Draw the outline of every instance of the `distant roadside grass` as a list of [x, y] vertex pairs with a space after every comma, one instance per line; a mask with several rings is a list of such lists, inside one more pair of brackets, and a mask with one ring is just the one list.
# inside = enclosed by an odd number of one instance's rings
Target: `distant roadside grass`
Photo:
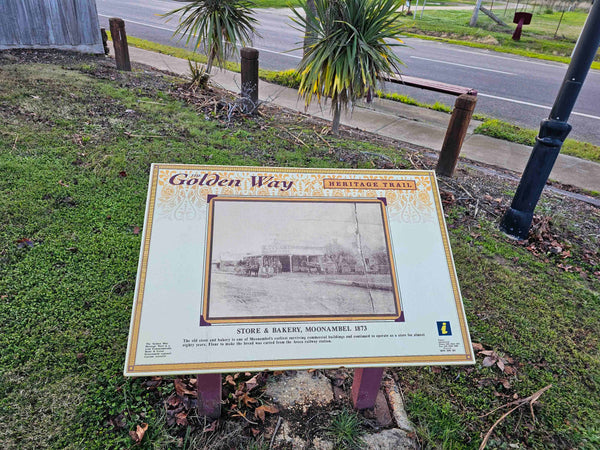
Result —
[[[403, 19], [407, 36], [436, 40], [454, 44], [486, 49], [546, 60], [568, 63], [577, 39], [587, 16], [587, 12], [581, 11], [566, 12], [559, 27], [561, 12], [542, 12], [538, 10], [533, 14], [532, 23], [524, 27], [522, 36], [519, 41], [512, 40], [512, 34], [516, 26], [512, 22], [514, 8], [509, 9], [504, 16], [504, 8], [497, 5], [493, 12], [510, 26], [504, 27], [497, 24], [484, 14], [480, 13], [476, 28], [468, 26], [473, 10], [426, 10], [423, 16], [416, 17], [408, 16]], [[595, 69], [600, 69], [600, 56], [598, 54], [591, 66]], [[554, 39], [554, 33], [558, 27], [558, 35]]]
[[[474, 133], [523, 144], [533, 146], [537, 135], [538, 131], [519, 127], [510, 123], [482, 115], [476, 114], [476, 118], [485, 122], [475, 129]], [[128, 37], [128, 41], [132, 46], [202, 63], [206, 62], [205, 56], [185, 49], [163, 45], [133, 37]], [[565, 154], [600, 163], [600, 147], [589, 143], [568, 138], [560, 151]], [[298, 88], [300, 81], [299, 74], [293, 69], [282, 71], [272, 71], [260, 69], [259, 76], [262, 80], [292, 88]], [[377, 90], [376, 95], [381, 98], [449, 113], [453, 110], [450, 106], [440, 103], [429, 104], [420, 102], [410, 97], [395, 93], [388, 93]], [[227, 70], [239, 72], [241, 67], [237, 63], [229, 62], [226, 66]]]
[[[535, 145], [535, 140], [538, 133], [537, 130], [526, 129], [495, 119], [485, 119], [483, 124], [476, 128], [474, 132], [496, 138], [531, 146]], [[564, 143], [561, 149], [561, 153], [600, 163], [600, 147], [589, 143], [582, 142], [567, 138]]]

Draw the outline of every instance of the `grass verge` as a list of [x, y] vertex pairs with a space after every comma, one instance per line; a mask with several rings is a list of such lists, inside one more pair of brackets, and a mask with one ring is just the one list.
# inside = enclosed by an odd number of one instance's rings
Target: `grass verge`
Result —
[[[475, 133], [526, 145], [534, 145], [538, 130], [527, 129], [499, 120], [476, 114], [474, 118], [485, 122], [476, 129]], [[206, 63], [206, 56], [188, 50], [159, 44], [133, 37], [128, 37], [129, 44], [136, 47], [168, 55], [201, 63]], [[562, 153], [600, 163], [600, 148], [590, 143], [567, 139], [561, 149]], [[272, 71], [260, 69], [259, 77], [265, 81], [292, 88], [298, 88], [300, 83], [299, 73], [293, 69], [282, 71]], [[378, 90], [376, 96], [393, 101], [443, 112], [451, 113], [452, 109], [450, 106], [437, 102], [433, 104], [424, 103], [407, 96], [395, 93], [388, 93]], [[228, 62], [225, 68], [235, 72], [240, 72], [240, 64]]]
[[[535, 13], [532, 20], [532, 24], [524, 27], [521, 40], [515, 42], [511, 37], [515, 26], [512, 22], [512, 11], [508, 11], [508, 15], [504, 16], [499, 10], [494, 11], [511, 26], [507, 28], [497, 24], [484, 14], [480, 14], [476, 28], [468, 25], [472, 14], [471, 10], [433, 10], [426, 11], [422, 18], [418, 19], [408, 16], [403, 19], [407, 36], [437, 40], [458, 45], [462, 45], [546, 60], [568, 63], [576, 41], [583, 26], [587, 14], [580, 11], [566, 12], [562, 21], [558, 36], [554, 38], [553, 34], [557, 27], [561, 14], [557, 12], [547, 13]], [[591, 67], [595, 69], [600, 69], [600, 56], [597, 55]]]
[[[538, 133], [538, 130], [525, 129], [496, 119], [485, 119], [484, 123], [474, 130], [475, 133], [490, 136], [496, 138], [531, 146], [535, 145], [535, 139]], [[561, 153], [592, 161], [596, 162], [600, 162], [600, 147], [592, 144], [578, 141], [567, 138], [561, 149]]]

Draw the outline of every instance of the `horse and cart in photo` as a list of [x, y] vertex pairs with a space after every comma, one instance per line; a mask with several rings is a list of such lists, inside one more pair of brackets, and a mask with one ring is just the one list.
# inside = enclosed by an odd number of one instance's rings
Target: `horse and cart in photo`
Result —
[[247, 276], [254, 276], [259, 277], [260, 266], [261, 268], [259, 261], [250, 259], [245, 259], [240, 261], [237, 266], [235, 272], [240, 275]]

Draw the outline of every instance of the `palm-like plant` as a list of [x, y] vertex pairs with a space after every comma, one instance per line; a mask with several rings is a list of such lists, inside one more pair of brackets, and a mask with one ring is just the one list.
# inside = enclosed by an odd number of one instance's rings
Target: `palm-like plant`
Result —
[[404, 4], [404, 0], [314, 0], [314, 10], [305, 5], [303, 15], [295, 11], [294, 21], [300, 30], [310, 37], [308, 46], [298, 68], [301, 78], [299, 93], [304, 99], [307, 108], [316, 95], [319, 103], [323, 97], [331, 98], [333, 117], [332, 132], [338, 133], [341, 110], [372, 91], [377, 85], [379, 75], [386, 72], [397, 72], [403, 63], [391, 48], [404, 45], [398, 37], [401, 29], [399, 8]]
[[236, 49], [238, 44], [247, 45], [251, 40], [251, 36], [255, 31], [256, 20], [253, 16], [252, 2], [245, 0], [194, 0], [185, 5], [163, 15], [167, 17], [181, 14], [175, 34], [181, 33], [187, 36], [186, 45], [195, 40], [193, 48], [197, 49], [203, 44], [207, 57], [207, 73], [210, 73], [215, 61], [218, 67], [223, 67], [227, 59]]

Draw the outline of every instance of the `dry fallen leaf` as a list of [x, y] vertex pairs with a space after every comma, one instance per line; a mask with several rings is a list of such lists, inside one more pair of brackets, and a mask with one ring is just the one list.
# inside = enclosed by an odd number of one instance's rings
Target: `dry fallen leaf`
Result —
[[257, 385], [258, 387], [257, 375], [256, 375], [249, 380], [245, 382], [246, 388], [248, 392], [255, 388]]
[[142, 425], [137, 425], [137, 427], [135, 431], [130, 431], [129, 433], [134, 442], [139, 443], [141, 442], [148, 428], [148, 424], [144, 423], [140, 424]]
[[501, 357], [496, 363], [499, 369], [504, 372], [505, 368], [504, 362], [503, 361]]
[[134, 226], [133, 229], [133, 233], [134, 235], [138, 235], [139, 234], [141, 229], [140, 228], [139, 226]]
[[180, 396], [189, 395], [193, 397], [197, 397], [197, 392], [188, 389], [185, 383], [180, 379], [175, 379], [174, 381], [175, 389], [178, 395]]
[[503, 379], [499, 380], [501, 384], [502, 384], [505, 389], [509, 389], [511, 387], [510, 382], [506, 379]]
[[183, 411], [175, 415], [177, 424], [182, 426], [186, 426], [188, 425], [187, 416], [187, 412]]
[[497, 359], [492, 356], [488, 356], [483, 360], [482, 365], [484, 367], [489, 367], [493, 366], [496, 363]]
[[167, 403], [169, 406], [176, 407], [182, 402], [181, 397], [180, 397], [176, 395], [172, 395], [167, 399]]
[[479, 352], [484, 350], [484, 348], [482, 344], [473, 342], [472, 343], [473, 350]]
[[249, 396], [248, 393], [244, 393], [240, 399], [240, 400], [244, 402], [244, 404], [248, 407], [252, 405], [250, 404], [257, 403], [258, 403], [258, 400]]
[[214, 420], [210, 425], [206, 426], [203, 430], [203, 432], [212, 432], [216, 430], [219, 422], [218, 420]]
[[24, 238], [20, 238], [22, 239], [17, 240], [17, 247], [20, 248], [29, 247], [33, 247], [34, 245], [33, 241], [29, 240], [31, 239]]
[[263, 422], [264, 422], [265, 418], [265, 413], [268, 413], [275, 414], [279, 412], [278, 408], [272, 405], [263, 405], [258, 407], [257, 407], [254, 412], [255, 413], [255, 417], [259, 419]]

